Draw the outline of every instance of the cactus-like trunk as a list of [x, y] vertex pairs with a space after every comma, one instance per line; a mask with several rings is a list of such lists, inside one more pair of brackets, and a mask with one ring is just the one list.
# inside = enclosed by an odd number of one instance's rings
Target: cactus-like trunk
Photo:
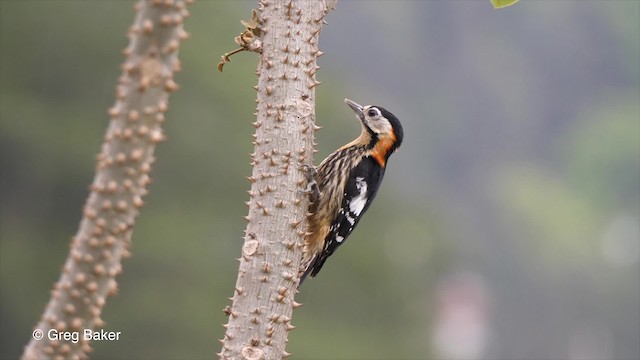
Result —
[[[137, 15], [129, 34], [131, 43], [125, 50], [126, 59], [116, 92], [117, 100], [108, 113], [111, 118], [97, 162], [96, 173], [77, 234], [73, 239], [70, 252], [44, 312], [34, 330], [32, 339], [23, 352], [22, 359], [73, 358], [86, 358], [91, 349], [90, 342], [84, 335], [104, 326], [100, 316], [108, 296], [117, 293], [116, 277], [121, 271], [121, 259], [127, 256], [135, 219], [143, 203], [156, 144], [164, 138], [161, 125], [168, 107], [168, 95], [178, 88], [172, 76], [179, 69], [178, 50], [180, 43], [189, 36], [183, 29], [183, 20], [188, 14], [186, 7], [190, 0], [144, 0], [136, 4]], [[68, 332], [72, 338], [63, 341], [59, 334]]]
[[319, 83], [316, 79], [317, 57], [322, 54], [318, 49], [318, 37], [325, 17], [336, 1], [296, 1], [262, 0], [260, 4], [261, 44], [262, 48], [258, 69], [256, 132], [254, 136], [253, 171], [249, 179], [251, 184], [248, 216], [237, 281], [231, 305], [224, 310], [229, 317], [220, 355], [221, 359], [280, 359], [289, 355], [285, 349], [288, 332], [294, 328], [291, 323], [293, 308], [298, 305], [294, 300], [298, 279], [298, 272], [302, 254], [302, 243], [305, 235], [308, 200], [302, 191], [305, 186], [305, 178], [299, 167], [311, 164], [313, 159], [315, 120], [315, 88]]

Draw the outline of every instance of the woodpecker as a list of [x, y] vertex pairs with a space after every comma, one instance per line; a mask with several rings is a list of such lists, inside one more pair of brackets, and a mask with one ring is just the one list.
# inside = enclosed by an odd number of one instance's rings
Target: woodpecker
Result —
[[340, 148], [327, 157], [317, 168], [311, 167], [304, 168], [308, 181], [307, 191], [310, 200], [308, 220], [308, 228], [305, 244], [299, 287], [307, 276], [315, 277], [321, 269], [327, 259], [349, 236], [371, 204], [376, 195], [383, 178], [390, 155], [399, 148], [403, 140], [403, 129], [398, 119], [390, 112], [382, 107], [371, 105], [364, 106], [345, 98], [345, 103], [354, 111], [362, 127], [361, 133], [356, 139]]

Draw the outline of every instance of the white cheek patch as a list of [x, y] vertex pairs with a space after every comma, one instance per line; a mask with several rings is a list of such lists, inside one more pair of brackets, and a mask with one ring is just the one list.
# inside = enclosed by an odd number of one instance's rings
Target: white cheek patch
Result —
[[383, 117], [378, 117], [380, 118], [372, 119], [367, 118], [367, 125], [376, 133], [381, 134], [385, 134], [391, 132], [392, 127], [388, 120]]
[[359, 194], [355, 197], [349, 202], [349, 206], [350, 212], [354, 214], [357, 218], [361, 213], [366, 205], [367, 199], [367, 183], [365, 182], [363, 177], [356, 177], [356, 187], [359, 191]]

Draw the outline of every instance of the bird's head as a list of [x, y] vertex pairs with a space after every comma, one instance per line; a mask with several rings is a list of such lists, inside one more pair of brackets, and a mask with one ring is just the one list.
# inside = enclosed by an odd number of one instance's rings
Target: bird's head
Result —
[[403, 140], [403, 128], [397, 117], [383, 107], [372, 105], [363, 106], [349, 99], [345, 99], [345, 103], [355, 112], [362, 125], [364, 131], [368, 132], [372, 139], [372, 147], [376, 143], [382, 141], [389, 144], [389, 148], [385, 149], [390, 153], [397, 149], [401, 144]]

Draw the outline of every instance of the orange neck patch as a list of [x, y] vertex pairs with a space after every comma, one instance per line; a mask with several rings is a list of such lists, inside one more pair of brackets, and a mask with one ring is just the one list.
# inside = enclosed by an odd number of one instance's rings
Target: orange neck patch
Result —
[[380, 166], [384, 168], [386, 164], [386, 160], [388, 155], [392, 148], [396, 140], [395, 134], [392, 132], [387, 136], [379, 138], [378, 142], [372, 150], [371, 155], [377, 162]]

